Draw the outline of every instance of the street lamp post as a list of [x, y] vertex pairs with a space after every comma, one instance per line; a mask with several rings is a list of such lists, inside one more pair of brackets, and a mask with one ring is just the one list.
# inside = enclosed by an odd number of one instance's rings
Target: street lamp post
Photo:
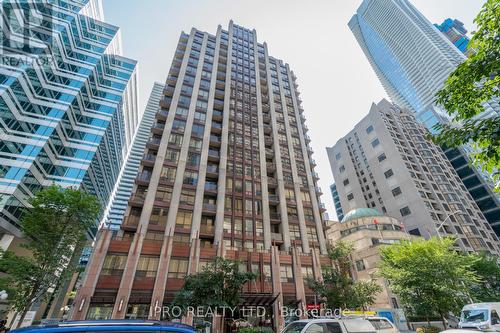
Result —
[[440, 225], [436, 228], [435, 229], [436, 232], [438, 237], [441, 239], [442, 239], [441, 235], [439, 230], [443, 227], [446, 221], [457, 213], [462, 214], [462, 212], [460, 211], [454, 211], [446, 217]]

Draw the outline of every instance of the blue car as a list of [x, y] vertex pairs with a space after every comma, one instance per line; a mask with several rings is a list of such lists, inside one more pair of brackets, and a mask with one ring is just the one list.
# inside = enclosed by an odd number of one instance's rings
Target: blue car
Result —
[[33, 326], [17, 329], [10, 332], [15, 333], [97, 333], [102, 332], [115, 333], [164, 333], [196, 333], [193, 327], [178, 323], [171, 323], [156, 321], [132, 320], [96, 320], [94, 321], [69, 321], [52, 324]]

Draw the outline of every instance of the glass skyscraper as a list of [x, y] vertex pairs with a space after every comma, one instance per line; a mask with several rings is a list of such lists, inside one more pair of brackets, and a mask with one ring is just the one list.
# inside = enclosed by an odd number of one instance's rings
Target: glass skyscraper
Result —
[[[350, 28], [391, 100], [396, 104], [412, 111], [420, 122], [424, 123], [432, 133], [435, 123], [449, 121], [448, 115], [435, 104], [435, 95], [442, 87], [449, 74], [467, 57], [407, 0], [364, 0], [348, 24]], [[445, 152], [476, 203], [498, 234], [500, 234], [500, 204], [498, 196], [493, 193], [491, 179], [480, 171], [470, 166], [470, 146], [457, 149], [449, 149]], [[499, 100], [493, 100], [485, 104], [485, 111], [477, 117], [488, 117], [500, 113]]]
[[468, 47], [470, 40], [467, 36], [467, 30], [462, 22], [456, 19], [447, 18], [440, 24], [434, 24], [434, 26], [446, 36], [460, 51], [467, 55]]
[[148, 102], [136, 133], [128, 156], [118, 181], [108, 208], [105, 213], [102, 222], [103, 225], [112, 229], [119, 229], [124, 217], [125, 212], [128, 205], [128, 201], [131, 195], [140, 164], [142, 159], [147, 160], [154, 164], [153, 155], [144, 155], [144, 150], [149, 137], [150, 131], [155, 119], [155, 116], [159, 109], [159, 105], [165, 84], [158, 83], [154, 83]]
[[136, 61], [121, 56], [121, 44], [118, 28], [103, 22], [101, 1], [87, 0], [40, 1], [8, 0], [0, 2], [2, 9], [0, 81], [0, 221], [0, 232], [2, 248], [16, 247], [15, 243], [21, 235], [18, 222], [28, 198], [45, 186], [56, 184], [66, 187], [80, 187], [97, 196], [104, 208], [107, 204], [138, 123], [136, 87]]

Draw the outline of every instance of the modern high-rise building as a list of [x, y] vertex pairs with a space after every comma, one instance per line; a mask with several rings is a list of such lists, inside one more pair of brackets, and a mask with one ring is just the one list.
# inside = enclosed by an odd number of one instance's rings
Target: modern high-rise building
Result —
[[[449, 122], [449, 117], [440, 107], [435, 105], [435, 95], [442, 87], [449, 75], [466, 57], [451, 41], [428, 20], [407, 0], [364, 0], [348, 24], [363, 51], [392, 102], [413, 112], [419, 122], [423, 122], [432, 133], [435, 124]], [[498, 235], [500, 235], [500, 196], [492, 191], [494, 186], [491, 177], [472, 165], [470, 157], [471, 147], [462, 147], [458, 149], [447, 149], [445, 153], [490, 224], [494, 227]], [[485, 110], [478, 117], [498, 116], [500, 112], [500, 100], [494, 99], [485, 104]]]
[[258, 43], [255, 31], [231, 23], [226, 31], [220, 25], [215, 35], [194, 29], [188, 34], [181, 33], [155, 123], [151, 129], [124, 221], [119, 231], [103, 229], [99, 236], [83, 283], [77, 294], [72, 315], [73, 319], [94, 318], [159, 318], [160, 314], [149, 310], [170, 302], [183, 283], [184, 276], [198, 271], [217, 255], [241, 260], [241, 268], [258, 274], [257, 280], [243, 287], [243, 300], [246, 305], [261, 305], [269, 308], [276, 331], [283, 326], [283, 313], [279, 311], [280, 306], [314, 304], [314, 294], [305, 283], [306, 277], [321, 278], [321, 265], [328, 265], [322, 215], [324, 208], [319, 199], [318, 176], [314, 169], [314, 164], [295, 76], [286, 63], [269, 55], [266, 43]]
[[447, 18], [440, 24], [434, 24], [435, 27], [440, 31], [464, 54], [468, 55], [468, 50], [467, 48], [470, 41], [469, 37], [467, 35], [467, 31], [462, 22], [456, 19]]
[[133, 188], [135, 179], [137, 175], [142, 159], [147, 160], [148, 158], [153, 162], [154, 155], [144, 156], [144, 150], [149, 137], [150, 131], [155, 119], [156, 114], [160, 108], [159, 104], [163, 94], [164, 84], [158, 83], [154, 83], [151, 93], [141, 120], [125, 163], [121, 172], [108, 207], [101, 222], [102, 226], [113, 229], [118, 229], [123, 221], [124, 216]]
[[119, 28], [102, 22], [102, 4], [96, 0], [67, 0], [55, 2], [10, 0], [0, 2], [2, 17], [0, 56], [0, 130], [0, 231], [2, 248], [15, 249], [21, 236], [18, 222], [28, 198], [44, 187], [54, 183], [66, 187], [72, 186], [80, 187], [97, 196], [103, 207], [107, 204], [138, 123], [136, 61], [121, 56]]
[[373, 104], [368, 115], [359, 122], [352, 131], [327, 150], [343, 212], [349, 212], [357, 208], [373, 208], [384, 214], [402, 220], [410, 234], [427, 237], [439, 235], [452, 235], [458, 237], [460, 248], [465, 251], [488, 251], [492, 253], [500, 253], [500, 244], [497, 237], [479, 209], [463, 183], [440, 147], [427, 139], [428, 130], [414, 118], [411, 113], [383, 99], [379, 104]]

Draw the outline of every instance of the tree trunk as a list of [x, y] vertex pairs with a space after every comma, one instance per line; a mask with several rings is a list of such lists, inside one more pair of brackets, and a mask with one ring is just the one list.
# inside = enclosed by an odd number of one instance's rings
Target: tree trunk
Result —
[[441, 317], [444, 328], [444, 330], [447, 330], [446, 318], [445, 318], [444, 314], [441, 314]]
[[428, 324], [429, 328], [431, 326], [430, 321], [428, 316], [426, 316], [426, 320]]

